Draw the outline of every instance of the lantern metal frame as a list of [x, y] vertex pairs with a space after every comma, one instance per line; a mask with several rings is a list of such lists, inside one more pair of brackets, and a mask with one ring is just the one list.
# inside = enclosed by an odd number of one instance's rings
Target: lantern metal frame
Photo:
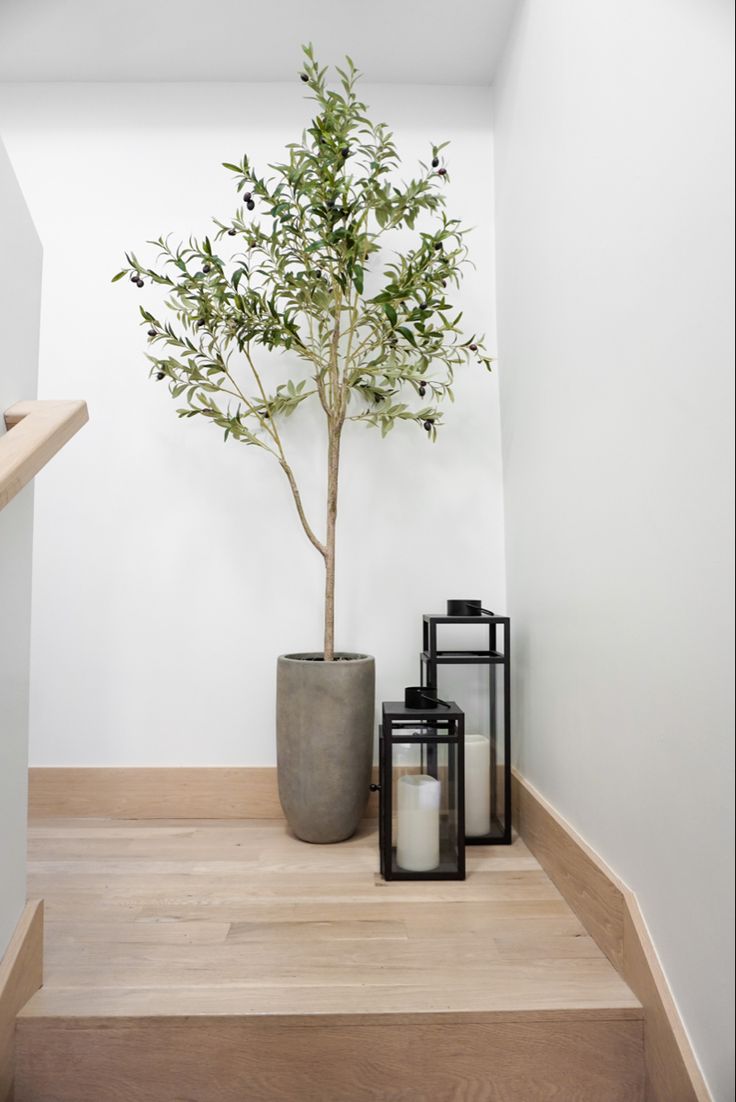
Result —
[[[423, 648], [420, 658], [420, 678], [423, 686], [438, 692], [438, 671], [441, 666], [454, 665], [480, 665], [489, 667], [489, 725], [491, 772], [491, 831], [485, 836], [466, 836], [465, 845], [508, 845], [512, 843], [511, 733], [510, 714], [511, 690], [510, 663], [510, 618], [482, 612], [476, 614], [454, 616], [428, 613], [423, 615]], [[479, 650], [461, 649], [438, 649], [438, 626], [463, 624], [484, 625], [488, 630], [488, 646]], [[499, 743], [498, 704], [495, 667], [503, 666], [503, 796], [503, 810], [498, 808], [498, 747]], [[498, 650], [498, 627], [503, 628], [503, 651]]]
[[[379, 789], [379, 845], [381, 874], [385, 880], [424, 881], [464, 880], [466, 876], [465, 847], [464, 774], [464, 713], [455, 702], [449, 701], [444, 706], [421, 708], [409, 708], [402, 702], [384, 702], [382, 706], [382, 722], [379, 728], [379, 784], [371, 787]], [[393, 805], [393, 746], [413, 744], [427, 747], [426, 770], [428, 774], [438, 779], [438, 745], [448, 745], [454, 752], [448, 752], [446, 790], [456, 793], [457, 807], [451, 809], [456, 815], [457, 839], [457, 869], [414, 871], [401, 869], [396, 863], [392, 832]]]

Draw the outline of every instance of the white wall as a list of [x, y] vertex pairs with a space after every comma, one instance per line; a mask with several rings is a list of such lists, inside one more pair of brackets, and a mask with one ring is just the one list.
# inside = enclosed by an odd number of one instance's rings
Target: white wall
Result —
[[[211, 215], [228, 216], [235, 206], [231, 177], [219, 165], [249, 151], [262, 166], [277, 158], [310, 116], [301, 85], [149, 85], [7, 86], [0, 88], [0, 125], [45, 246], [45, 271], [39, 393], [84, 396], [91, 408], [84, 449], [67, 456], [76, 491], [73, 502], [56, 498], [57, 470], [51, 469], [37, 492], [31, 722], [34, 765], [273, 764], [275, 657], [285, 651], [321, 647], [322, 562], [301, 532], [282, 473], [262, 454], [228, 442], [209, 425], [179, 421], [166, 390], [149, 381], [136, 308], [152, 294], [109, 282], [124, 252], [167, 230], [176, 235], [208, 231]], [[456, 404], [436, 446], [415, 429], [397, 430], [386, 438], [355, 425], [346, 440], [339, 538], [337, 644], [377, 655], [379, 699], [392, 698], [417, 677], [421, 613], [441, 606], [448, 596], [477, 596], [502, 608], [505, 594], [497, 381], [476, 369], [458, 380]], [[426, 154], [429, 142], [451, 138], [451, 206], [472, 226], [476, 270], [469, 269], [461, 304], [495, 348], [491, 210], [492, 148], [488, 89], [366, 87], [367, 102], [394, 127], [407, 164]], [[323, 431], [316, 420], [292, 419], [288, 439], [318, 528], [322, 528]]]
[[[0, 954], [1, 958], [25, 903], [26, 881], [25, 875], [31, 591], [33, 524], [33, 485], [26, 487], [0, 513]], [[5, 431], [2, 413], [17, 401], [36, 396], [42, 249], [2, 142], [0, 143], [0, 329], [3, 345], [0, 367], [0, 439]]]
[[732, 5], [724, 0], [559, 0], [528, 0], [521, 5], [494, 92], [495, 122], [498, 311], [510, 610], [516, 638], [516, 750], [521, 770], [637, 892], [684, 1018], [717, 1100], [733, 1100], [732, 783], [732, 369], [733, 213]]

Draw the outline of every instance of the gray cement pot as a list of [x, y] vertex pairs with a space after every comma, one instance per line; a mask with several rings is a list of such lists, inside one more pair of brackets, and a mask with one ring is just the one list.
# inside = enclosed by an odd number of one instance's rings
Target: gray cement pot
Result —
[[277, 672], [277, 749], [279, 796], [287, 821], [297, 837], [307, 842], [332, 843], [347, 839], [355, 832], [365, 809], [371, 778], [374, 735], [375, 663], [371, 656], [338, 653], [334, 662], [324, 662], [319, 654], [303, 653], [279, 656]]

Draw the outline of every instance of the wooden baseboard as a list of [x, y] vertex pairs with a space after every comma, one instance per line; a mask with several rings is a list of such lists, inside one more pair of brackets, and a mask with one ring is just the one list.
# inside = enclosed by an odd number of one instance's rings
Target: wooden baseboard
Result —
[[43, 903], [39, 900], [30, 902], [26, 905], [6, 951], [0, 962], [0, 1102], [12, 1102], [15, 1060], [15, 1023], [17, 1014], [30, 998], [42, 986], [43, 952]]
[[648, 1099], [655, 1102], [713, 1102], [691, 1046], [635, 895], [627, 888], [624, 893], [624, 967], [623, 976], [645, 1008], [645, 1034]]
[[601, 949], [608, 957], [642, 1003], [645, 1013], [645, 1055], [647, 1074], [647, 1102], [712, 1102], [712, 1098], [696, 1060], [634, 893], [624, 884], [527, 780], [515, 771], [513, 781], [515, 826], [528, 847]]
[[[29, 769], [29, 814], [31, 818], [76, 817], [146, 819], [166, 818], [241, 819], [283, 819], [283, 811], [279, 802], [276, 769], [272, 767], [208, 768], [173, 767], [169, 768], [36, 768]], [[374, 793], [367, 804], [366, 817], [377, 816], [377, 800]]]
[[617, 970], [622, 974], [624, 963], [624, 912], [623, 885], [603, 864], [597, 856], [552, 809], [534, 788], [514, 772], [512, 803], [516, 829], [595, 941]]

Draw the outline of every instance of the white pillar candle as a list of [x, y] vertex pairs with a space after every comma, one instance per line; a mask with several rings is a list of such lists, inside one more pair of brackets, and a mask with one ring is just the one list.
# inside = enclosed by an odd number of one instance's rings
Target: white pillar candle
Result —
[[439, 818], [441, 785], [438, 780], [423, 774], [409, 774], [399, 778], [397, 798], [398, 817], [397, 828], [397, 865], [408, 871], [430, 871], [440, 864], [440, 841]]
[[470, 734], [465, 737], [465, 831], [468, 836], [483, 836], [489, 834], [491, 826], [490, 803], [490, 739], [484, 736]]

